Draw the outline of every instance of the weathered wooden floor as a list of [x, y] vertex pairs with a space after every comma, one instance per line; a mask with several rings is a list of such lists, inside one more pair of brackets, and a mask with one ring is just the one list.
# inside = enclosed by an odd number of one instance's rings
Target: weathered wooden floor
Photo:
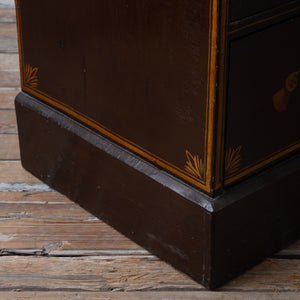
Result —
[[243, 275], [214, 292], [208, 292], [201, 286], [150, 254], [64, 197], [49, 189], [21, 168], [13, 98], [20, 91], [15, 16], [13, 9], [0, 9], [0, 159], [0, 299], [164, 299], [300, 299], [300, 241], [289, 248], [268, 259]]

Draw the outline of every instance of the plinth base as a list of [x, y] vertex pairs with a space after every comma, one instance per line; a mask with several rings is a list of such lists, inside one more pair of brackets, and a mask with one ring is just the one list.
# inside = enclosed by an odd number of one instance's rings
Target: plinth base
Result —
[[16, 99], [16, 106], [22, 164], [24, 168], [50, 186], [68, 197], [137, 243], [206, 287], [212, 289], [235, 277], [273, 253], [288, 245], [300, 236], [300, 190], [298, 186], [300, 179], [300, 154], [296, 155], [232, 187], [216, 198], [212, 198], [208, 196], [88, 128], [55, 109], [24, 93], [20, 93]]

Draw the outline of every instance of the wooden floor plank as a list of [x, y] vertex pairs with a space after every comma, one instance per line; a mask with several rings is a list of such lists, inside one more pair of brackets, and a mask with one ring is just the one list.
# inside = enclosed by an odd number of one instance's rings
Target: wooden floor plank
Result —
[[[30, 192], [26, 191], [28, 192], [0, 192], [0, 203], [11, 203], [12, 205], [18, 203], [29, 203], [50, 204], [48, 203], [55, 204], [60, 203], [64, 204], [69, 203], [74, 203], [66, 197], [61, 194], [57, 192], [42, 192], [44, 191], [38, 192]], [[45, 216], [47, 216], [47, 211], [45, 211]]]
[[14, 292], [5, 292], [1, 293], [1, 300], [15, 300], [19, 299], [38, 300], [51, 300], [55, 299], [70, 300], [161, 300], [194, 300], [198, 299], [203, 300], [277, 300], [299, 300], [299, 294], [291, 292], [280, 293], [275, 291], [273, 292], [263, 293], [255, 292], [250, 295], [243, 292], [210, 292], [206, 291], [184, 292], [112, 292], [70, 292], [66, 291], [62, 292], [25, 292], [21, 289], [18, 289]]
[[14, 100], [17, 94], [21, 91], [20, 88], [0, 88], [0, 109], [14, 109]]
[[131, 250], [141, 249], [140, 247], [112, 228], [101, 221], [94, 217], [83, 217], [77, 218], [55, 217], [51, 218], [44, 217], [36, 218], [25, 216], [20, 216], [16, 218], [0, 218], [0, 249], [20, 250], [29, 249], [35, 249], [42, 250], [50, 245], [53, 246], [51, 251], [64, 251], [75, 250], [73, 251], [90, 250], [120, 249]]
[[15, 35], [6, 35], [4, 36], [0, 36], [0, 53], [18, 53], [18, 45], [17, 36]]
[[17, 35], [17, 27], [15, 22], [4, 22], [0, 23], [0, 35]]
[[76, 217], [93, 216], [73, 202], [67, 203], [41, 203], [43, 204], [37, 203], [20, 203], [16, 202], [14, 203], [0, 203], [0, 218], [10, 217], [14, 218], [20, 216], [43, 217], [45, 214], [45, 209], [47, 212], [47, 217]]
[[24, 170], [20, 162], [18, 161], [0, 161], [0, 183], [6, 183], [10, 184], [17, 183], [40, 183], [40, 181], [35, 177], [31, 175], [31, 174]]
[[13, 70], [9, 69], [7, 70], [0, 70], [0, 89], [1, 87], [8, 88], [19, 88], [20, 86], [20, 77], [19, 70], [17, 69], [15, 70], [14, 68]]
[[17, 134], [17, 130], [16, 115], [14, 110], [10, 111], [6, 110], [0, 110], [0, 134]]
[[15, 9], [2, 9], [4, 8], [0, 9], [0, 23], [11, 23], [16, 22], [16, 20]]
[[[0, 69], [19, 69], [19, 58], [18, 54], [0, 53]], [[1, 23], [0, 26], [1, 28]]]
[[14, 0], [0, 0], [0, 8], [11, 9], [9, 8], [14, 8], [15, 6]]
[[[160, 291], [183, 290], [190, 291], [203, 290], [203, 287], [165, 263], [154, 257], [142, 255], [133, 257], [125, 255], [114, 256], [106, 256], [84, 257], [61, 257], [5, 256], [0, 257], [0, 279], [1, 285], [0, 290], [19, 289], [30, 291], [44, 290], [55, 291]], [[236, 291], [277, 292], [300, 292], [300, 278], [299, 274], [300, 260], [290, 260], [268, 259], [258, 266], [219, 289], [219, 291], [231, 292]]]
[[[53, 244], [59, 245], [60, 250], [76, 250], [87, 249], [91, 250], [116, 249], [137, 249], [139, 247], [112, 228], [94, 217], [65, 197], [55, 192], [2, 192], [0, 195], [0, 248], [5, 249], [38, 249], [42, 250], [48, 244]], [[8, 210], [14, 213], [4, 215], [4, 212]], [[73, 218], [75, 212], [77, 217]], [[6, 208], [2, 206], [6, 204]]]
[[0, 160], [16, 160], [20, 159], [19, 143], [17, 135], [1, 135], [0, 133]]

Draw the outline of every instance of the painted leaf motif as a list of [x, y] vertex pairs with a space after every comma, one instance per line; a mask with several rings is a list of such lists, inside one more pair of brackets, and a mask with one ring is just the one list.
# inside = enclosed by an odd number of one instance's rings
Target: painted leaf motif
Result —
[[225, 172], [226, 176], [232, 175], [232, 174], [237, 172], [238, 171], [240, 167], [241, 159], [240, 152], [242, 148], [242, 146], [239, 146], [235, 149], [229, 148], [229, 149], [226, 154], [225, 161]]
[[194, 155], [194, 156], [187, 150], [186, 149], [186, 153], [187, 161], [185, 167], [185, 171], [198, 178], [203, 180], [204, 176], [204, 164], [202, 159], [201, 158], [200, 160], [198, 155]]
[[31, 87], [37, 87], [38, 85], [38, 78], [37, 74], [38, 72], [38, 68], [36, 67], [33, 68], [32, 66], [28, 65], [25, 66], [24, 78], [25, 84]]

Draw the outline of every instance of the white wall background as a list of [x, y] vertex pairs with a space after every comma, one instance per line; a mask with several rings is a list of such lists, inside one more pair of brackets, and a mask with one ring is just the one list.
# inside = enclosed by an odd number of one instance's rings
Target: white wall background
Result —
[[14, 7], [14, 0], [0, 0], [0, 8], [10, 8]]

